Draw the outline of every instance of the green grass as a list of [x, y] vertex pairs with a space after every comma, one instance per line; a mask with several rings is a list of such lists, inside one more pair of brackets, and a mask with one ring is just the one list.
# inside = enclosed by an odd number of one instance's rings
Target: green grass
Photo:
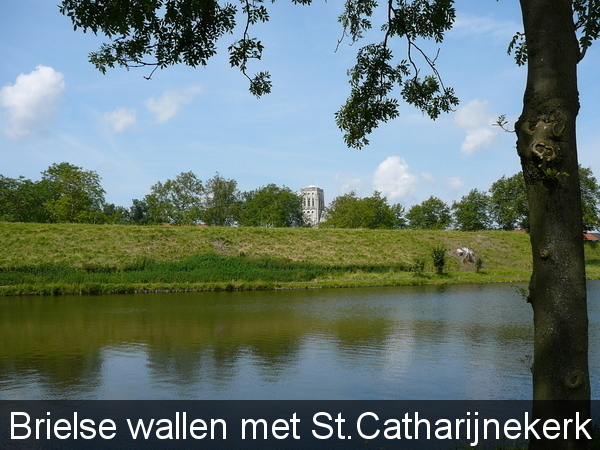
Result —
[[[525, 233], [497, 231], [468, 232], [450, 231], [231, 228], [215, 227], [181, 227], [57, 224], [30, 224], [0, 223], [0, 295], [133, 292], [142, 291], [264, 289], [295, 287], [326, 287], [515, 281], [528, 280], [531, 269], [529, 238]], [[436, 274], [431, 255], [432, 249], [441, 246], [452, 249], [466, 246], [474, 250], [484, 263], [478, 272], [475, 263], [465, 263], [449, 251], [444, 274]], [[590, 246], [586, 250], [589, 277], [600, 278], [600, 247]], [[414, 265], [418, 260], [426, 262], [422, 271]]]

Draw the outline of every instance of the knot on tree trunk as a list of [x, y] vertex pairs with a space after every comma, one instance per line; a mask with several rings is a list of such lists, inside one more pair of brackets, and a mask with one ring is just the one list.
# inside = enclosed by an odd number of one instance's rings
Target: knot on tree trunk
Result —
[[584, 379], [584, 375], [581, 371], [577, 370], [570, 373], [566, 376], [565, 381], [565, 386], [568, 388], [575, 389], [579, 387], [583, 384]]
[[519, 137], [522, 141], [519, 146], [520, 150], [525, 157], [535, 163], [544, 173], [550, 167], [558, 162], [561, 157], [561, 149], [560, 140], [565, 128], [565, 121], [555, 116], [551, 116], [534, 121], [527, 120], [521, 123], [521, 132]]

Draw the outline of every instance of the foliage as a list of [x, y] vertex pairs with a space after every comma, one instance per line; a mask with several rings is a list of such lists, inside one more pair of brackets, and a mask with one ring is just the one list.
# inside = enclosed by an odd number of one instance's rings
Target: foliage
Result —
[[459, 202], [453, 202], [452, 208], [455, 222], [457, 228], [463, 231], [474, 231], [478, 230], [489, 229], [491, 225], [491, 221], [489, 212], [490, 208], [490, 199], [487, 193], [473, 189], [465, 196], [463, 196]]
[[[337, 124], [345, 133], [345, 139], [349, 146], [359, 148], [368, 143], [366, 136], [381, 122], [395, 118], [398, 114], [397, 101], [391, 94], [397, 87], [403, 99], [435, 119], [441, 112], [449, 112], [458, 102], [452, 89], [444, 86], [435, 65], [437, 59], [427, 56], [416, 43], [417, 38], [432, 39], [439, 43], [454, 21], [455, 12], [452, 0], [414, 0], [410, 2], [400, 1], [388, 4], [385, 24], [381, 24], [385, 35], [382, 42], [365, 46], [359, 50], [355, 67], [350, 72], [351, 96], [336, 115]], [[75, 29], [105, 34], [111, 41], [90, 54], [90, 60], [101, 72], [118, 65], [124, 67], [153, 67], [150, 78], [155, 69], [181, 63], [193, 67], [206, 65], [209, 59], [216, 54], [216, 43], [223, 37], [235, 32], [238, 9], [234, 4], [188, 0], [133, 0], [126, 2], [63, 0], [59, 11], [70, 18]], [[251, 26], [270, 19], [262, 0], [252, 1], [242, 1], [241, 16], [243, 20], [241, 37], [228, 46], [230, 66], [239, 68], [250, 83], [250, 90], [256, 97], [271, 91], [270, 73], [262, 70], [253, 76], [248, 75], [248, 62], [262, 58], [264, 48], [261, 41], [249, 34]], [[345, 32], [355, 42], [363, 37], [363, 32], [371, 27], [370, 19], [378, 5], [372, 0], [347, 1], [340, 19]], [[387, 40], [394, 37], [404, 38], [409, 46], [406, 60], [395, 62]], [[413, 55], [419, 52], [431, 70], [429, 75], [422, 76]], [[294, 0], [295, 3], [309, 4], [312, 0]]]
[[129, 211], [124, 207], [116, 205], [112, 203], [109, 203], [104, 205], [102, 213], [104, 217], [104, 223], [109, 224], [126, 224], [130, 222], [130, 216]]
[[391, 205], [393, 217], [393, 228], [399, 229], [403, 229], [407, 227], [407, 222], [405, 208], [399, 203]]
[[50, 194], [50, 199], [43, 204], [48, 213], [51, 221], [56, 222], [72, 222], [95, 223], [103, 221], [102, 214], [105, 190], [101, 187], [99, 175], [93, 171], [85, 171], [80, 167], [75, 166], [69, 163], [64, 162], [59, 164], [52, 164], [46, 171], [42, 172], [41, 182], [44, 189]]
[[476, 272], [478, 272], [478, 273], [482, 270], [484, 263], [484, 261], [482, 257], [481, 256], [477, 256], [475, 263], [476, 267]]
[[[490, 200], [491, 216], [500, 229], [509, 230], [517, 228], [529, 229], [529, 212], [525, 182], [522, 173], [520, 172], [508, 178], [504, 176], [492, 184], [489, 191], [491, 195]], [[591, 169], [579, 166], [579, 176], [581, 188], [581, 198], [584, 230], [594, 230], [600, 227], [600, 187]]]
[[584, 230], [595, 230], [600, 228], [600, 187], [590, 168], [586, 168], [579, 166], [579, 175], [581, 188], [582, 204], [583, 224]]
[[420, 256], [415, 256], [413, 259], [413, 263], [410, 267], [410, 270], [414, 272], [415, 275], [420, 277], [424, 275], [426, 260], [424, 257]]
[[406, 271], [407, 267], [399, 264], [381, 265], [364, 264], [339, 266], [265, 256], [254, 258], [222, 255], [213, 252], [204, 254], [196, 254], [180, 260], [158, 262], [144, 258], [124, 267], [114, 267], [106, 265], [87, 264], [81, 267], [75, 267], [71, 265], [50, 263], [32, 266], [21, 265], [0, 271], [0, 286], [48, 285], [59, 280], [64, 285], [80, 286], [103, 285], [131, 286], [158, 283], [174, 283], [180, 285], [184, 283], [249, 282], [280, 283], [307, 282], [314, 280], [318, 277], [335, 277], [350, 273], [383, 273], [391, 271]]
[[[175, 179], [156, 183], [143, 200], [133, 199], [129, 210], [117, 205], [104, 203], [103, 191], [98, 174], [65, 163], [51, 165], [53, 172], [63, 170], [62, 177], [80, 177], [79, 183], [91, 193], [79, 192], [72, 183], [71, 191], [60, 195], [61, 189], [67, 189], [68, 183], [59, 183], [57, 174], [34, 181], [21, 177], [14, 179], [0, 175], [0, 221], [15, 222], [42, 222], [60, 221], [141, 225], [157, 223], [192, 224], [204, 221], [211, 224], [278, 227], [304, 226], [304, 220], [297, 207], [300, 197], [286, 187], [280, 188], [273, 184], [242, 194], [237, 190], [235, 180], [226, 180], [217, 173], [205, 186], [192, 171], [179, 174]], [[447, 220], [448, 206], [435, 197], [411, 208], [407, 215], [401, 204], [391, 204], [376, 191], [373, 196], [361, 199], [353, 192], [334, 199], [325, 213], [328, 220], [322, 226], [342, 228], [391, 228], [438, 229], [450, 226]], [[488, 193], [473, 189], [450, 207], [455, 227], [464, 231], [497, 228], [508, 230], [519, 228], [529, 229], [528, 203], [524, 178], [520, 172], [510, 177], [504, 176], [492, 184]], [[593, 230], [600, 227], [600, 187], [590, 168], [579, 167], [581, 187], [584, 229]], [[66, 214], [69, 206], [79, 211], [68, 220]]]
[[[271, 91], [270, 74], [263, 70], [252, 76], [248, 75], [248, 65], [251, 60], [261, 60], [264, 49], [262, 42], [250, 33], [252, 26], [269, 20], [269, 14], [263, 0], [241, 2], [241, 9], [233, 4], [192, 0], [132, 0], [124, 2], [77, 0], [61, 0], [60, 12], [69, 17], [75, 29], [105, 34], [110, 41], [90, 54], [90, 61], [103, 73], [114, 67], [153, 67], [149, 79], [156, 69], [182, 63], [192, 67], [205, 66], [217, 50], [217, 42], [225, 36], [234, 34], [241, 16], [240, 36], [228, 46], [229, 64], [239, 69], [249, 79], [251, 91], [256, 97]], [[379, 42], [367, 44], [358, 50], [355, 66], [349, 71], [351, 90], [349, 98], [336, 115], [336, 122], [345, 134], [344, 138], [349, 146], [360, 148], [368, 143], [367, 137], [378, 125], [398, 116], [398, 101], [393, 93], [397, 88], [399, 97], [435, 119], [440, 113], [449, 111], [459, 103], [452, 88], [444, 86], [436, 65], [438, 55], [428, 55], [418, 44], [419, 38], [442, 43], [445, 33], [453, 26], [456, 14], [453, 0], [398, 0], [384, 3], [381, 12], [375, 0], [347, 0], [339, 20], [347, 37], [354, 43], [365, 37], [365, 32], [373, 27], [372, 18], [382, 18], [381, 29], [384, 35]], [[582, 59], [591, 44], [600, 35], [600, 5], [590, 0], [572, 0]], [[528, 61], [524, 33], [517, 33], [509, 46], [509, 53], [513, 52], [520, 66]], [[406, 56], [396, 61], [389, 43], [393, 37], [406, 40]], [[417, 54], [430, 72], [423, 76]], [[312, 0], [293, 0], [294, 3], [309, 4]]]
[[[201, 180], [198, 179], [194, 173], [190, 171], [181, 173], [173, 180], [168, 179], [165, 183], [158, 182], [151, 187], [151, 193], [145, 197], [143, 203], [138, 202], [134, 204], [136, 216], [140, 222], [183, 224], [192, 224], [201, 221], [202, 205], [202, 197], [204, 193], [204, 189]], [[147, 209], [147, 213], [144, 215], [144, 205]]]
[[450, 208], [440, 199], [432, 195], [430, 198], [417, 205], [413, 205], [409, 210], [406, 216], [408, 220], [408, 227], [412, 229], [445, 229], [451, 224], [452, 218], [450, 212]]
[[436, 270], [437, 274], [442, 274], [444, 271], [446, 265], [447, 249], [444, 245], [438, 245], [433, 247], [431, 252], [432, 260], [433, 265]]
[[[336, 123], [344, 133], [344, 140], [349, 147], [360, 148], [368, 144], [367, 136], [378, 126], [379, 122], [385, 122], [398, 116], [398, 101], [392, 94], [395, 89], [399, 89], [399, 96], [406, 102], [415, 106], [434, 119], [441, 113], [450, 111], [458, 102], [452, 88], [445, 87], [435, 66], [437, 57], [429, 57], [416, 43], [417, 38], [432, 39], [438, 43], [442, 41], [445, 32], [451, 28], [455, 18], [455, 9], [451, 0], [414, 0], [410, 2], [400, 1], [387, 3], [386, 19], [381, 28], [384, 33], [382, 42], [369, 44], [359, 49], [355, 65], [349, 72], [351, 90], [349, 98], [336, 114]], [[349, 35], [353, 43], [364, 37], [365, 31], [371, 28], [371, 19], [378, 5], [372, 0], [356, 0], [346, 2], [344, 11], [339, 19], [344, 28], [344, 33]], [[408, 47], [407, 58], [396, 63], [388, 40], [394, 37], [405, 38]], [[414, 52], [420, 54], [432, 73], [423, 77], [413, 57]]]
[[[574, 15], [575, 28], [579, 38], [580, 60], [584, 58], [588, 48], [592, 45], [593, 41], [598, 39], [600, 35], [600, 5], [597, 1], [591, 0], [573, 0], [572, 4]], [[517, 32], [512, 39], [507, 50], [509, 54], [514, 53], [516, 63], [520, 66], [525, 65], [528, 59], [527, 54], [527, 47], [525, 39], [525, 33]]]
[[17, 179], [13, 179], [0, 175], [0, 221], [19, 222], [48, 222], [50, 218], [44, 204], [50, 200], [50, 192], [45, 187], [47, 183], [34, 182], [21, 176]]
[[204, 194], [202, 218], [203, 222], [210, 225], [225, 226], [231, 226], [237, 223], [240, 212], [240, 199], [241, 195], [237, 187], [237, 182], [232, 179], [225, 179], [217, 172], [214, 177], [208, 180], [205, 185]]
[[[102, 45], [99, 50], [90, 54], [90, 61], [102, 72], [117, 65], [128, 68], [148, 66], [161, 69], [171, 65], [182, 63], [192, 67], [204, 66], [217, 51], [216, 43], [221, 38], [234, 32], [238, 7], [228, 3], [221, 5], [216, 1], [180, 0], [133, 0], [125, 2], [76, 0], [63, 0], [60, 6], [61, 13], [69, 17], [75, 29], [81, 28], [84, 32], [89, 30], [96, 34], [101, 31], [112, 41]], [[245, 18], [243, 35], [228, 47], [229, 61], [232, 67], [238, 67], [250, 81], [250, 91], [257, 96], [270, 92], [271, 85], [268, 72], [260, 72], [251, 78], [247, 73], [247, 63], [253, 59], [262, 59], [263, 44], [249, 34], [250, 25], [269, 20], [268, 13], [261, 0], [250, 2], [242, 2], [242, 12]]]
[[148, 206], [145, 200], [133, 199], [132, 202], [132, 206], [129, 208], [128, 217], [129, 222], [133, 224], [142, 225], [151, 224], [151, 217], [148, 211]]
[[271, 227], [297, 227], [305, 225], [302, 209], [302, 198], [286, 187], [281, 188], [272, 183], [268, 185], [243, 194], [243, 204], [239, 220], [239, 225], [246, 226]]
[[322, 225], [323, 227], [340, 228], [356, 228], [385, 229], [400, 228], [403, 224], [403, 209], [401, 205], [389, 205], [386, 197], [382, 197], [380, 192], [375, 191], [371, 197], [358, 198], [355, 192], [353, 191], [348, 194], [336, 197], [326, 210], [326, 220]]
[[529, 229], [528, 204], [525, 183], [522, 173], [520, 172], [510, 177], [503, 176], [500, 179], [493, 183], [489, 191], [491, 195], [490, 199], [491, 213], [492, 218], [499, 228], [505, 230], [512, 230], [516, 228]]

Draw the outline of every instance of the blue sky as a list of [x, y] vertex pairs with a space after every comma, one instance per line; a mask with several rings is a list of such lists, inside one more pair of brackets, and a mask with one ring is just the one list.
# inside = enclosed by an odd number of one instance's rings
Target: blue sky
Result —
[[[438, 65], [446, 85], [453, 86], [461, 102], [456, 111], [433, 121], [405, 104], [398, 119], [380, 126], [370, 138], [371, 145], [359, 151], [347, 148], [333, 118], [349, 92], [346, 71], [352, 66], [358, 46], [345, 42], [335, 51], [342, 31], [337, 19], [343, 7], [343, 0], [314, 0], [313, 6], [297, 6], [283, 0], [269, 6], [271, 21], [256, 27], [254, 32], [265, 44], [264, 60], [251, 63], [250, 71], [270, 70], [274, 85], [273, 92], [257, 100], [248, 91], [247, 80], [235, 69], [230, 69], [225, 50], [238, 36], [226, 36], [219, 44], [222, 53], [210, 60], [208, 67], [195, 69], [178, 66], [159, 71], [147, 82], [150, 69], [112, 69], [104, 76], [88, 62], [87, 53], [97, 49], [106, 38], [73, 30], [70, 20], [59, 13], [56, 0], [0, 0], [0, 174], [10, 177], [22, 175], [35, 181], [50, 164], [65, 161], [99, 173], [109, 202], [128, 207], [134, 198], [144, 198], [152, 185], [191, 170], [204, 181], [216, 174], [237, 180], [239, 189], [249, 190], [271, 183], [297, 190], [313, 183], [325, 189], [326, 202], [353, 189], [363, 197], [378, 189], [392, 202], [409, 207], [434, 195], [449, 203], [474, 188], [485, 190], [502, 175], [510, 176], [520, 170], [514, 145], [515, 137], [491, 125], [501, 113], [514, 123], [520, 112], [526, 73], [505, 53], [512, 34], [522, 29], [516, 0], [457, 0], [457, 24], [442, 44]], [[600, 139], [597, 76], [600, 72], [599, 45], [593, 46], [579, 67], [581, 104], [578, 132], [580, 162], [600, 176], [600, 155], [595, 148]], [[400, 56], [406, 45], [398, 40], [395, 49]], [[424, 44], [435, 52], [436, 45]]]

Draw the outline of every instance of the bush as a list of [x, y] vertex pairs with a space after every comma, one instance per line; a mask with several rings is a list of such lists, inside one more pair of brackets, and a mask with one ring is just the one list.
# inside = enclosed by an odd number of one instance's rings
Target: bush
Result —
[[413, 271], [416, 276], [423, 276], [425, 268], [426, 262], [425, 258], [421, 257], [422, 256], [418, 256], [413, 258], [413, 264], [409, 267], [409, 271]]
[[432, 249], [432, 256], [433, 264], [438, 274], [443, 274], [446, 263], [446, 258], [447, 248], [442, 245], [438, 245]]
[[478, 256], [475, 262], [476, 268], [476, 272], [479, 273], [483, 267], [484, 262], [482, 257]]

